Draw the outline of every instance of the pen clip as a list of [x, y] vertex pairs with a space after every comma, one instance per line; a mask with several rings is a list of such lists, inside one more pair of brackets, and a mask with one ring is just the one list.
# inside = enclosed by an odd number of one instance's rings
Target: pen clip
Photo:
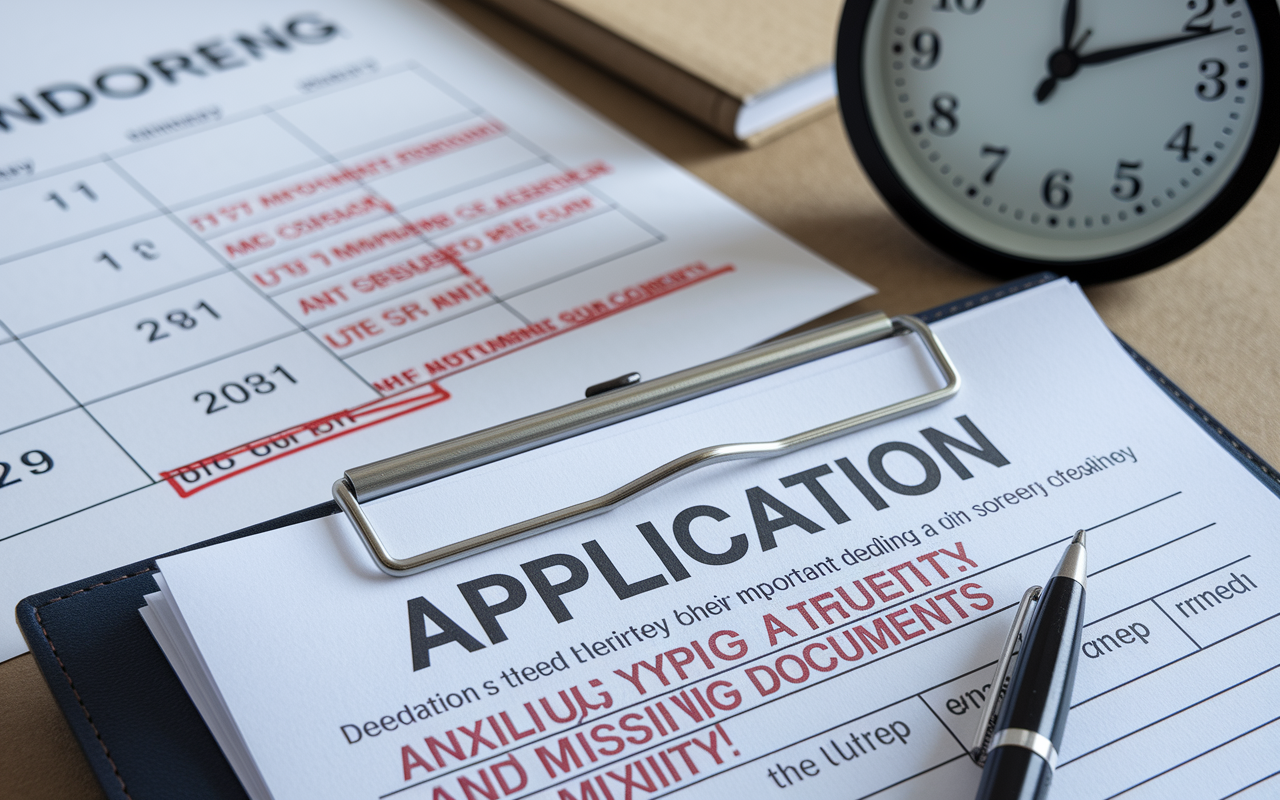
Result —
[[986, 759], [988, 746], [995, 732], [994, 728], [998, 711], [1006, 693], [1014, 661], [1014, 656], [1022, 639], [1022, 632], [1032, 603], [1038, 599], [1042, 586], [1032, 586], [1024, 593], [1001, 651], [992, 683], [993, 691], [988, 702], [983, 710], [969, 755], [978, 766], [982, 766]]

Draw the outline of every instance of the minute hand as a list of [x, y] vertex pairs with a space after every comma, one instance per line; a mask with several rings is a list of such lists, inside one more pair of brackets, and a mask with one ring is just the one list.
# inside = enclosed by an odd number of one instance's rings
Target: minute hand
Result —
[[1097, 51], [1092, 53], [1083, 54], [1078, 57], [1078, 62], [1081, 66], [1102, 64], [1150, 51], [1174, 45], [1230, 30], [1230, 26], [1216, 29], [1207, 30], [1186, 35], [1151, 41]]

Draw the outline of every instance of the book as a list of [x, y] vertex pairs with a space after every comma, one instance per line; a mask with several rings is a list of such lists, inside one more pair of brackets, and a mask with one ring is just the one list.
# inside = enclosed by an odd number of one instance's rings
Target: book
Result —
[[834, 110], [835, 86], [833, 59], [835, 33], [842, 3], [838, 0], [790, 0], [784, 4], [765, 0], [701, 0], [695, 4], [678, 0], [646, 0], [638, 3], [619, 0], [483, 0], [683, 113], [731, 141], [748, 146], [763, 144]]

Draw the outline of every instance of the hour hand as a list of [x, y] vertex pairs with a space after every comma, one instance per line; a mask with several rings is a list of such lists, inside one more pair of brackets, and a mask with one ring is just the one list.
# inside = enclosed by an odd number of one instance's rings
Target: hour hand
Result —
[[1047, 64], [1050, 75], [1040, 83], [1036, 91], [1036, 99], [1038, 103], [1044, 103], [1055, 91], [1059, 80], [1070, 78], [1079, 69], [1080, 63], [1078, 52], [1091, 35], [1092, 29], [1085, 31], [1078, 42], [1073, 47], [1069, 44], [1051, 54]]
[[1062, 26], [1062, 42], [1060, 48], [1051, 54], [1048, 64], [1050, 74], [1038, 86], [1036, 93], [1037, 102], [1043, 103], [1054, 93], [1059, 78], [1070, 77], [1078, 67], [1075, 56], [1088, 34], [1073, 46], [1071, 41], [1074, 37], [1078, 19], [1078, 8], [1079, 0], [1066, 0], [1063, 11]]
[[1063, 25], [1062, 49], [1067, 50], [1071, 49], [1071, 42], [1074, 37], [1078, 13], [1078, 0], [1067, 0], [1064, 10]]
[[1078, 64], [1082, 66], [1097, 65], [1106, 63], [1150, 51], [1174, 45], [1230, 30], [1230, 26], [1200, 31], [1184, 35], [1106, 49], [1078, 56]]

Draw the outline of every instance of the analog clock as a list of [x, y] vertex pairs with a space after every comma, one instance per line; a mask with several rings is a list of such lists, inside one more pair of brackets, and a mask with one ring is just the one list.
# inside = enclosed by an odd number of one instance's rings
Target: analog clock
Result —
[[1197, 246], [1225, 224], [1258, 188], [1280, 145], [1280, 13], [1275, 0], [848, 0], [840, 30], [836, 63], [842, 110], [851, 141], [868, 175], [896, 212], [927, 240], [975, 268], [1006, 278], [1047, 268], [1086, 281], [1110, 280], [1159, 266]]

